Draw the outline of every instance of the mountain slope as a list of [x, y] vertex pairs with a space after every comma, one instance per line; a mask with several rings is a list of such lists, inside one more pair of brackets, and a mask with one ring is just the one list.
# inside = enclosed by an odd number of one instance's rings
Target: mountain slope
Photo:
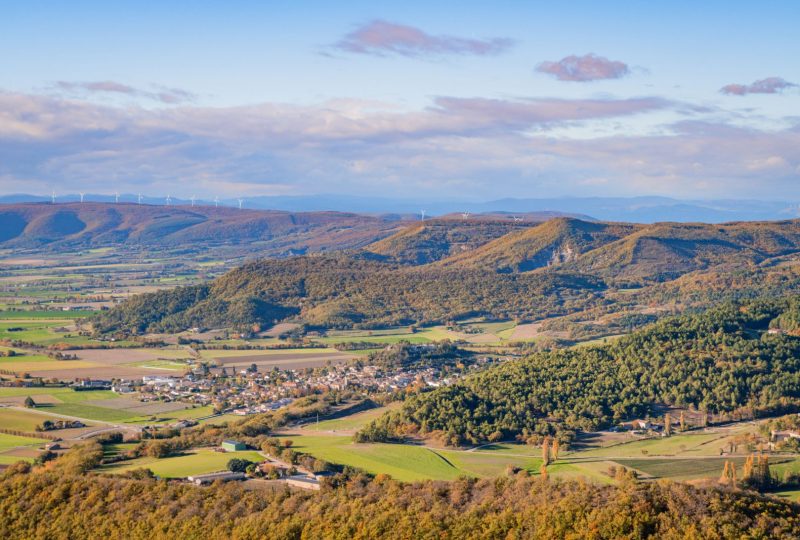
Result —
[[56, 249], [123, 244], [162, 247], [197, 244], [204, 245], [259, 243], [257, 250], [263, 255], [272, 255], [358, 248], [391, 234], [398, 229], [398, 223], [375, 217], [333, 212], [295, 213], [208, 207], [153, 206], [132, 204], [84, 203], [51, 204], [32, 203], [0, 206], [0, 248], [41, 248]]
[[511, 220], [479, 220], [475, 219], [461, 220], [433, 219], [407, 227], [393, 235], [365, 247], [365, 251], [402, 263], [413, 264], [425, 264], [445, 258], [457, 253], [468, 252], [488, 242], [521, 228], [530, 226], [516, 223]]
[[557, 218], [524, 230], [514, 232], [488, 243], [473, 251], [444, 259], [440, 264], [445, 267], [492, 268], [499, 272], [524, 272], [579, 259], [583, 253], [622, 238], [642, 227], [634, 224], [618, 224], [589, 222], [571, 218]]
[[722, 269], [742, 269], [752, 267], [770, 258], [792, 254], [800, 252], [800, 220], [778, 222], [743, 222], [717, 225], [664, 223], [642, 227], [627, 236], [588, 252], [580, 257], [563, 265], [565, 269], [613, 278], [662, 281], [678, 277], [689, 272], [718, 267]]

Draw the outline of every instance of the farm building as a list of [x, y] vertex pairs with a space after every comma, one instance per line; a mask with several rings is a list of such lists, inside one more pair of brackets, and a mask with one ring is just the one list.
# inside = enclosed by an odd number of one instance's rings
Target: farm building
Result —
[[294, 475], [286, 478], [286, 483], [291, 486], [302, 489], [313, 490], [320, 490], [320, 485], [319, 481], [315, 478], [302, 475]]
[[212, 473], [190, 476], [186, 479], [198, 485], [208, 484], [218, 480], [224, 481], [243, 480], [246, 478], [245, 474], [240, 472], [221, 471]]
[[242, 442], [231, 440], [224, 440], [221, 446], [223, 450], [231, 452], [236, 451], [241, 451], [246, 449], [246, 445]]

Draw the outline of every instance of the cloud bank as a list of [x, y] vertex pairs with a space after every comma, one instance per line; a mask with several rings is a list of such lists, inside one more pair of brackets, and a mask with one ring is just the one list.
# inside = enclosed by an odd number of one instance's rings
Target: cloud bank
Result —
[[609, 79], [619, 79], [629, 74], [630, 70], [628, 65], [620, 61], [613, 61], [601, 56], [593, 54], [587, 54], [583, 56], [572, 55], [555, 62], [549, 60], [536, 65], [536, 71], [553, 76], [561, 81], [586, 82]]
[[[234, 107], [181, 106], [151, 109], [135, 106], [118, 106], [32, 94], [0, 93], [0, 191], [41, 193], [91, 190], [99, 192], [128, 191], [160, 195], [188, 190], [201, 196], [324, 193], [400, 196], [542, 197], [564, 195], [623, 195], [656, 194], [689, 197], [745, 197], [776, 193], [783, 197], [800, 196], [800, 124], [772, 132], [721, 123], [718, 112], [707, 113], [657, 97], [622, 99], [494, 99], [439, 96], [423, 109], [399, 110], [393, 105], [355, 100], [335, 100], [308, 106], [271, 103]], [[554, 135], [560, 130], [630, 122], [640, 118], [660, 118], [665, 115], [684, 120], [663, 125], [656, 133], [636, 135], [625, 132], [578, 138]]]
[[334, 45], [335, 49], [349, 53], [366, 54], [381, 56], [394, 55], [413, 57], [451, 55], [469, 55], [484, 56], [500, 54], [513, 45], [514, 41], [508, 38], [472, 39], [442, 35], [437, 36], [429, 34], [420, 29], [383, 20], [375, 20], [356, 29]]

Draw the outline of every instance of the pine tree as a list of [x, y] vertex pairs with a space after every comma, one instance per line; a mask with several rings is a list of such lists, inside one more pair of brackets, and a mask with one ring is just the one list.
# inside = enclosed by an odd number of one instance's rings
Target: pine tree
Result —
[[29, 396], [27, 396], [24, 402], [24, 406], [27, 408], [36, 408], [36, 404], [34, 400]]

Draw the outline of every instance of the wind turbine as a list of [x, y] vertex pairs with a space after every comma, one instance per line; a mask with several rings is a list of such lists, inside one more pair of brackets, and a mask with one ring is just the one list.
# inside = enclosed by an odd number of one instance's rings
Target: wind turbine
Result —
[[55, 204], [56, 200], [56, 194], [54, 190], [53, 190], [51, 194], [51, 198], [52, 204]]
[[80, 197], [80, 203], [83, 203], [84, 201], [84, 197], [85, 193], [84, 192], [81, 192], [79, 193]]
[[238, 200], [239, 209], [240, 209], [241, 211], [244, 200], [245, 199], [240, 198], [236, 200]]
[[193, 194], [190, 198], [191, 203], [191, 207], [193, 207], [195, 206], [196, 196], [194, 195]]
[[468, 211], [466, 211], [461, 214], [463, 219], [465, 220], [469, 218], [470, 214]]
[[420, 212], [421, 216], [421, 221], [423, 221], [424, 223], [426, 211], [423, 208]]
[[513, 220], [516, 224], [517, 223], [522, 221], [522, 218], [517, 216], [513, 216]]
[[215, 207], [218, 207], [219, 203], [219, 197], [217, 196], [216, 195], [214, 199]]
[[169, 194], [168, 194], [166, 198], [166, 204], [167, 206], [171, 205], [171, 198]]
[[115, 203], [117, 203], [119, 202], [119, 198], [120, 196], [118, 192], [115, 192]]
[[141, 193], [139, 193], [137, 197], [137, 204], [141, 205], [142, 201], [142, 197], [143, 198]]

